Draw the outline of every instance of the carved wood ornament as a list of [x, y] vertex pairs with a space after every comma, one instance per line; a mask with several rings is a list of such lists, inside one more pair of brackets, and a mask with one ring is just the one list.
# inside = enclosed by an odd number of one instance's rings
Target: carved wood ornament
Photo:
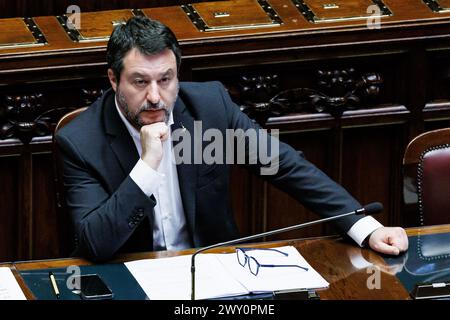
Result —
[[265, 123], [269, 117], [283, 116], [288, 114], [297, 113], [328, 113], [339, 119], [346, 110], [354, 110], [360, 108], [363, 101], [370, 102], [379, 95], [380, 89], [383, 82], [382, 77], [376, 73], [369, 73], [362, 75], [357, 75], [353, 68], [341, 70], [320, 70], [317, 72], [318, 76], [318, 83], [319, 90], [307, 88], [296, 88], [279, 91], [279, 75], [246, 77], [242, 77], [241, 86], [241, 95], [244, 101], [242, 109], [247, 114], [261, 124]]

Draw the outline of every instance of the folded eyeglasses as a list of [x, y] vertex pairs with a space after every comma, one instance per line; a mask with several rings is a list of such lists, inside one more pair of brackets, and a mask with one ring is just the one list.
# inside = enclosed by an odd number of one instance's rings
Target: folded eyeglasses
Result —
[[257, 276], [261, 267], [294, 267], [299, 268], [305, 271], [308, 271], [308, 268], [297, 265], [289, 265], [267, 264], [263, 264], [259, 263], [255, 257], [250, 256], [245, 253], [251, 251], [260, 250], [271, 251], [276, 252], [283, 255], [287, 257], [288, 253], [275, 249], [271, 248], [236, 248], [236, 253], [239, 264], [244, 268], [247, 264], [249, 270], [253, 275]]

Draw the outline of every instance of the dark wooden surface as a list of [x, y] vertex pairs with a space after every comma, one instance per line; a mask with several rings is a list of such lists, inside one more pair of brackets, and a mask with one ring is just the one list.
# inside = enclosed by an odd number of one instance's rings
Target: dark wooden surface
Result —
[[[344, 241], [339, 237], [325, 237], [260, 243], [252, 244], [251, 247], [276, 247], [288, 245], [295, 246], [312, 267], [330, 283], [329, 288], [317, 291], [322, 299], [327, 300], [402, 300], [409, 299], [409, 294], [396, 277], [394, 272], [385, 263], [383, 258], [372, 250], [358, 247], [354, 244]], [[87, 265], [92, 264], [86, 259], [62, 259], [35, 261], [15, 262], [12, 266], [18, 280], [28, 299], [35, 299], [18, 274], [18, 271], [35, 269], [58, 268], [77, 265]], [[359, 269], [352, 265], [350, 257], [356, 255], [361, 256], [381, 270], [381, 281], [382, 285], [380, 289], [369, 289], [367, 285], [368, 278], [371, 274], [364, 268]], [[185, 250], [181, 251], [168, 251], [128, 254], [110, 262], [122, 262], [143, 259], [148, 259], [170, 257], [187, 254], [192, 254], [193, 250]], [[432, 234], [450, 232], [450, 225], [443, 225], [423, 228], [411, 228], [407, 230], [408, 235], [427, 234]], [[234, 247], [215, 248], [210, 252], [221, 253], [234, 252]]]
[[[381, 19], [381, 29], [368, 30], [365, 20], [356, 20], [314, 24], [307, 21], [289, 0], [269, 0], [284, 23], [278, 27], [210, 32], [199, 32], [179, 6], [146, 8], [143, 12], [169, 25], [179, 38], [183, 56], [180, 79], [202, 81], [219, 80], [224, 83], [235, 101], [242, 106], [266, 128], [281, 130], [281, 139], [304, 153], [308, 159], [345, 187], [362, 203], [381, 201], [386, 209], [376, 218], [386, 225], [408, 225], [402, 211], [402, 158], [407, 143], [421, 132], [450, 126], [450, 13], [435, 14], [420, 0], [384, 0], [394, 15]], [[44, 259], [64, 256], [58, 242], [59, 218], [56, 208], [51, 133], [59, 118], [72, 109], [88, 105], [109, 86], [106, 76], [105, 41], [75, 43], [68, 37], [53, 15], [33, 18], [49, 42], [44, 46], [24, 48], [0, 49], [0, 178], [2, 182], [0, 197], [0, 261], [24, 259]], [[243, 168], [233, 168], [231, 188], [233, 196], [232, 202], [242, 235], [268, 230], [312, 219], [316, 216], [288, 196], [249, 174]], [[320, 104], [302, 95], [300, 105], [295, 105], [295, 97], [280, 113], [269, 104], [281, 91], [311, 89], [314, 97], [326, 104], [323, 111]], [[289, 234], [292, 238], [336, 233], [329, 224]], [[330, 108], [330, 100], [345, 99], [348, 95], [361, 100], [350, 111], [348, 101], [343, 104], [343, 110]], [[377, 74], [383, 83], [374, 85], [377, 90], [363, 84], [370, 80], [367, 74]], [[17, 1], [16, 8], [43, 8], [37, 2]], [[353, 87], [342, 84], [349, 80], [364, 86], [352, 94]], [[94, 1], [88, 9], [106, 8], [103, 1]], [[87, 18], [84, 27], [90, 32], [96, 31]], [[270, 107], [262, 112], [253, 107], [259, 103]], [[25, 131], [18, 130], [18, 122], [30, 124]], [[112, 20], [113, 13], [107, 11], [102, 18]], [[55, 6], [48, 2], [49, 14], [53, 14]], [[141, 3], [134, 2], [130, 7], [142, 7]], [[16, 124], [12, 131], [6, 130], [12, 123]], [[368, 97], [366, 90], [375, 93]], [[120, 4], [113, 0], [111, 6]]]

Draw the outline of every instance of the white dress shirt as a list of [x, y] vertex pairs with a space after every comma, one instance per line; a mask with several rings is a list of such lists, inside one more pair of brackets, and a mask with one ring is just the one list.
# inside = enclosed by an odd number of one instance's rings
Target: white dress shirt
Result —
[[[169, 137], [163, 144], [163, 158], [157, 171], [154, 170], [140, 158], [129, 175], [133, 180], [147, 196], [154, 195], [157, 203], [154, 209], [153, 238], [153, 244], [154, 250], [179, 250], [192, 247], [190, 242], [179, 188], [177, 172], [171, 145], [171, 130], [169, 130]], [[371, 216], [366, 216], [355, 223], [346, 234], [350, 237], [360, 246], [364, 246], [364, 241], [373, 231], [384, 226]], [[140, 139], [140, 133], [129, 123], [120, 110], [116, 101], [116, 108], [121, 118], [133, 139], [140, 157], [142, 150]], [[168, 125], [173, 124], [173, 114], [170, 113]]]
[[[189, 236], [179, 188], [178, 177], [174, 157], [171, 146], [171, 130], [169, 130], [169, 136], [167, 140], [163, 142], [163, 157], [159, 166], [156, 171], [149, 166], [140, 158], [130, 173], [132, 179], [147, 196], [153, 195], [156, 200], [156, 205], [154, 208], [153, 231], [153, 248], [155, 251], [160, 250], [180, 250], [192, 247]], [[116, 107], [119, 114], [127, 129], [132, 137], [140, 157], [142, 150], [140, 139], [140, 134], [129, 122], [124, 116], [119, 108], [116, 99]], [[173, 116], [171, 112], [168, 124], [170, 126], [173, 122]]]

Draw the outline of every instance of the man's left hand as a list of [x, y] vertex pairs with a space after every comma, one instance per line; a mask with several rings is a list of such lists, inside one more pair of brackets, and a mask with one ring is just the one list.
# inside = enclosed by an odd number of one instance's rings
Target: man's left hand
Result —
[[408, 250], [408, 238], [404, 229], [399, 227], [381, 227], [372, 233], [369, 238], [369, 245], [371, 249], [378, 252], [386, 254], [394, 255], [398, 255], [402, 252]]

